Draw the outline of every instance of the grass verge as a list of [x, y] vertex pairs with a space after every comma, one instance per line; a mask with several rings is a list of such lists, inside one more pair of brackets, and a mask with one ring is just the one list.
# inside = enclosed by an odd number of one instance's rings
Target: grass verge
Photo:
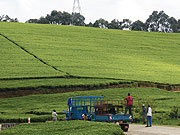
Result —
[[52, 122], [40, 123], [24, 124], [18, 125], [13, 128], [1, 131], [0, 134], [1, 135], [26, 135], [24, 134], [31, 135], [51, 135], [49, 134], [58, 135], [123, 135], [123, 133], [119, 126], [114, 124], [106, 123], [93, 122], [85, 121], [67, 121], [63, 122]]

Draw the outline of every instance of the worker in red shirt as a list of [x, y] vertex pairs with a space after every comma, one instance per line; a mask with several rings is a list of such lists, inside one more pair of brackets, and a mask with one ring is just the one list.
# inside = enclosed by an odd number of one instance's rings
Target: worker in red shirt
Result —
[[132, 109], [133, 103], [133, 99], [130, 95], [130, 93], [128, 93], [128, 97], [125, 98], [125, 99], [127, 102], [125, 110], [125, 114], [127, 114], [128, 109], [129, 110], [129, 114], [132, 115]]

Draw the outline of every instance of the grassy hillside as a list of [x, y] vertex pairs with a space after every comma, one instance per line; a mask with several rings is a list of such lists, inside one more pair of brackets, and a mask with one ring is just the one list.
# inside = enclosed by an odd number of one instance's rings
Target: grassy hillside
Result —
[[[46, 25], [32, 24], [10, 23], [0, 23], [0, 33], [4, 35], [39, 58], [50, 65], [50, 66], [45, 65], [41, 62], [39, 62], [30, 56], [25, 56], [24, 58], [28, 57], [32, 58], [31, 62], [35, 61], [32, 66], [32, 69], [38, 67], [38, 73], [34, 71], [27, 74], [21, 74], [19, 69], [19, 75], [8, 72], [13, 68], [9, 65], [5, 66], [1, 64], [0, 69], [4, 69], [2, 78], [32, 76], [62, 76], [66, 73], [76, 76], [95, 77], [112, 78], [134, 80], [149, 81], [165, 83], [178, 84], [180, 83], [180, 64], [179, 60], [180, 56], [180, 34], [168, 33], [157, 33], [139, 32], [115, 30], [109, 30], [93, 28], [68, 26]], [[19, 68], [18, 61], [14, 61], [15, 69]], [[51, 66], [55, 66], [59, 71], [54, 70]], [[11, 43], [4, 43], [7, 45], [11, 45]], [[0, 40], [6, 40], [1, 37]], [[17, 55], [12, 52], [11, 55]], [[2, 50], [0, 50], [0, 54], [2, 54]], [[7, 60], [8, 56], [4, 58]], [[24, 67], [24, 64], [20, 67]], [[1, 63], [3, 63], [1, 58]]]
[[[128, 82], [128, 80], [150, 81], [154, 82], [174, 84], [180, 84], [180, 64], [179, 60], [180, 56], [180, 34], [170, 33], [153, 33], [102, 29], [82, 27], [34, 24], [12, 23], [8, 23], [0, 22], [0, 74], [0, 89], [6, 88], [29, 87], [48, 86], [85, 85], [94, 84], [108, 84], [121, 81]], [[176, 116], [180, 117], [179, 112], [175, 114], [179, 100], [180, 93], [169, 92], [154, 88], [120, 88], [115, 89], [108, 89], [92, 91], [73, 92], [57, 94], [37, 95], [33, 95], [24, 97], [0, 99], [0, 122], [26, 122], [29, 116], [33, 122], [51, 120], [51, 110], [56, 109], [59, 114], [59, 118], [65, 118], [64, 112], [67, 108], [67, 98], [77, 96], [105, 96], [106, 99], [124, 99], [129, 91], [134, 99], [134, 117], [136, 122], [141, 121], [141, 107], [142, 103], [151, 104], [153, 108], [153, 124], [165, 124], [180, 125]], [[62, 131], [58, 128], [54, 129], [53, 127], [63, 126], [63, 134], [69, 134], [65, 128], [67, 123], [58, 122], [54, 123], [38, 124], [20, 125], [11, 130], [3, 131], [3, 133], [10, 134], [11, 132], [14, 134], [29, 134], [30, 131], [37, 131], [37, 134], [47, 132], [48, 134]], [[73, 133], [80, 134], [78, 133], [93, 132], [89, 128], [89, 124], [94, 127], [93, 123], [87, 123], [87, 130], [73, 130]], [[104, 134], [108, 133], [104, 128], [100, 133], [101, 128], [99, 126], [96, 132], [100, 134]], [[75, 121], [70, 126], [80, 125], [79, 127], [84, 127], [84, 123], [79, 123]], [[76, 76], [81, 78], [72, 78], [68, 76]], [[127, 79], [125, 80], [113, 80], [115, 79]], [[47, 126], [52, 128], [48, 129]]]
[[6, 134], [7, 135], [26, 135], [24, 134], [33, 135], [48, 135], [52, 134], [63, 135], [123, 135], [123, 133], [119, 126], [114, 124], [102, 123], [95, 122], [81, 121], [73, 121], [67, 122], [67, 121], [65, 122], [59, 122], [47, 123], [43, 123], [25, 124], [19, 125], [11, 129], [1, 131], [0, 134], [2, 135]]

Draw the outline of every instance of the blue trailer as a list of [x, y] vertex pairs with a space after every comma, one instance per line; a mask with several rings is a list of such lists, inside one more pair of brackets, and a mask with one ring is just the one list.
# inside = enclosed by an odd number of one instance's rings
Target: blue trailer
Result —
[[133, 121], [133, 115], [128, 114], [124, 114], [125, 109], [124, 104], [125, 103], [121, 100], [105, 100], [103, 96], [90, 96], [86, 97], [73, 97], [68, 99], [68, 110], [66, 113], [66, 120], [87, 120], [94, 121], [105, 122], [118, 123], [123, 131], [128, 131], [129, 125], [129, 123]]

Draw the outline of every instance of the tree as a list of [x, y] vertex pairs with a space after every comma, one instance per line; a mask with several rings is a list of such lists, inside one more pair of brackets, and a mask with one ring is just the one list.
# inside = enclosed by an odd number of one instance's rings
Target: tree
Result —
[[145, 23], [141, 22], [143, 21], [138, 20], [134, 22], [133, 22], [131, 26], [132, 26], [132, 30], [137, 31], [146, 31], [146, 27]]
[[91, 21], [89, 24], [85, 24], [86, 27], [93, 27], [93, 25]]
[[71, 23], [72, 15], [66, 12], [63, 12], [63, 13], [59, 11], [59, 12], [55, 10], [54, 10], [50, 13], [52, 14], [47, 14], [46, 17], [42, 17], [39, 19], [31, 19], [25, 22], [28, 23], [34, 23], [49, 24], [55, 24], [66, 25], [70, 25]]
[[3, 20], [1, 21], [10, 22], [10, 17], [7, 15], [3, 15]]
[[43, 24], [49, 24], [49, 21], [44, 17], [40, 17], [40, 20], [39, 18], [38, 23]]
[[178, 33], [180, 33], [180, 19], [178, 19]]
[[10, 22], [19, 22], [17, 18], [13, 19], [11, 18]]
[[37, 19], [30, 19], [25, 22], [26, 23], [38, 23], [40, 21]]
[[121, 25], [119, 21], [115, 19], [110, 22], [112, 23], [109, 23], [108, 28], [113, 29], [120, 29], [121, 27]]
[[151, 32], [152, 31], [153, 32], [158, 31], [157, 24], [158, 26], [157, 22], [158, 24], [158, 14], [157, 16], [158, 12], [159, 11], [153, 11], [152, 15], [148, 16], [150, 17], [146, 20], [146, 23], [147, 31]]
[[58, 15], [58, 11], [57, 10], [53, 10], [51, 13], [52, 18], [53, 17], [57, 15]]
[[152, 32], [150, 31], [155, 32], [172, 32], [177, 31], [177, 27], [176, 29], [177, 22], [176, 19], [171, 17], [171, 18], [162, 11], [158, 12], [159, 11], [153, 11], [152, 15], [150, 15], [148, 19], [147, 18], [146, 23], [147, 31]]
[[107, 29], [108, 27], [108, 23], [109, 25], [108, 21], [105, 20], [101, 18], [98, 20], [97, 19], [93, 25], [93, 27], [97, 27]]
[[9, 17], [8, 15], [3, 15], [1, 16], [0, 17], [0, 21], [9, 22], [19, 22], [17, 18], [14, 19]]
[[72, 21], [72, 15], [67, 12], [63, 12], [62, 14], [61, 23], [63, 25], [70, 25]]
[[49, 21], [49, 24], [54, 24], [55, 23], [54, 20], [53, 16], [52, 16], [48, 14], [47, 15], [45, 18]]
[[83, 16], [79, 13], [72, 13], [72, 24], [78, 26], [85, 26], [84, 20], [85, 22], [85, 17]]
[[120, 22], [121, 26], [121, 29], [124, 30], [131, 30], [132, 28], [131, 24], [132, 26], [132, 21], [128, 19], [124, 19], [122, 20], [124, 21]]
[[62, 12], [60, 11], [53, 10], [50, 15], [48, 13], [46, 17], [45, 17], [49, 22], [49, 24], [62, 24], [61, 19], [62, 21]]
[[168, 22], [170, 23], [170, 28], [172, 31], [173, 32], [177, 33], [178, 31], [178, 22], [174, 17], [170, 17], [172, 18], [169, 18]]

